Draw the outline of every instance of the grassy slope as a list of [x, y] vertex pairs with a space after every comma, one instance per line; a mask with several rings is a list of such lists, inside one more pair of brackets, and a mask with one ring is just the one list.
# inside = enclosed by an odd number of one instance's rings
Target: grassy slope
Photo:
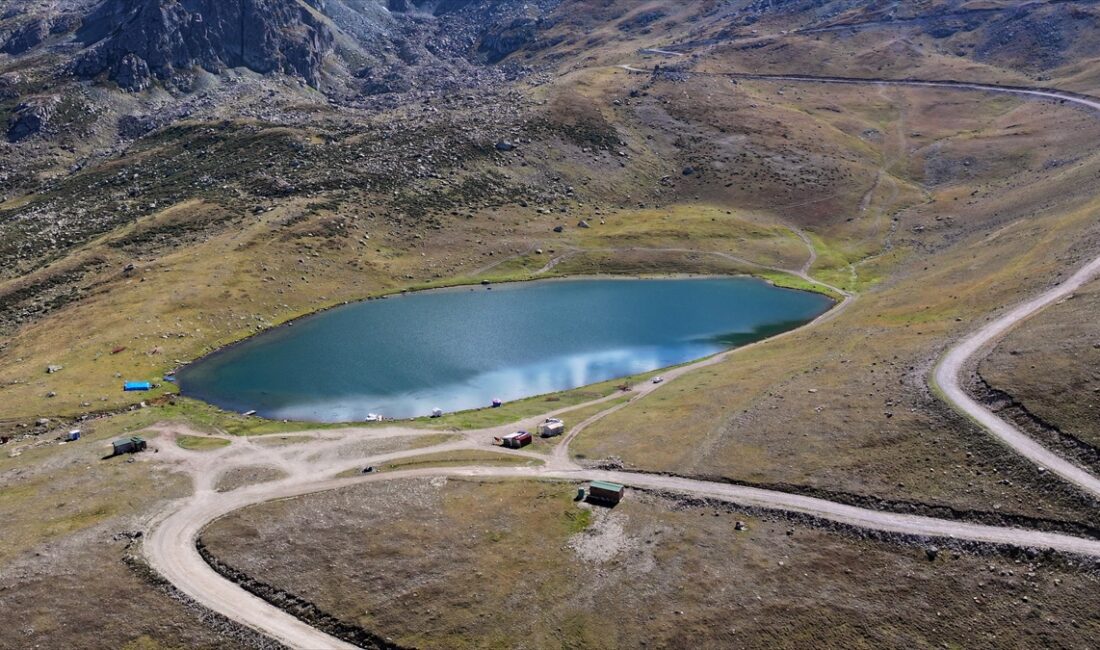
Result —
[[[901, 212], [896, 245], [902, 257], [880, 271], [886, 279], [865, 293], [846, 313], [814, 330], [760, 346], [725, 363], [680, 379], [647, 399], [596, 424], [577, 440], [576, 451], [592, 459], [613, 454], [641, 468], [805, 487], [809, 489], [1044, 517], [1096, 520], [1093, 510], [1055, 481], [1049, 481], [939, 404], [924, 388], [924, 376], [947, 340], [966, 331], [988, 313], [1046, 285], [1095, 241], [1095, 200], [1088, 195], [1088, 179], [1099, 163], [1059, 128], [1046, 130], [1037, 125], [1054, 124], [1056, 108], [1040, 105], [976, 105], [973, 97], [923, 96], [908, 111], [908, 129], [921, 134], [919, 143], [911, 143], [914, 172], [932, 176], [938, 167], [952, 165], [961, 172], [931, 188], [934, 202]], [[1043, 160], [1049, 147], [1079, 164], [1047, 171]], [[1077, 128], [1095, 130], [1096, 126], [1074, 111], [1063, 111], [1057, 119], [1073, 121]], [[1036, 502], [1036, 489], [1053, 498]], [[1017, 123], [1033, 125], [1020, 132]]]
[[[1036, 127], [1054, 114], [1080, 128], [1095, 128], [1074, 111], [960, 93], [743, 84], [732, 90], [709, 78], [678, 85], [612, 71], [576, 72], [568, 80], [572, 104], [591, 95], [598, 110], [611, 112], [631, 151], [630, 164], [603, 181], [643, 183], [646, 202], [690, 199], [705, 204], [623, 208], [584, 207], [593, 228], [546, 234], [559, 216], [521, 217], [521, 207], [495, 209], [465, 223], [466, 243], [441, 232], [385, 261], [399, 270], [367, 273], [336, 261], [359, 250], [343, 238], [323, 248], [309, 221], [295, 227], [320, 257], [304, 256], [307, 281], [288, 280], [283, 294], [263, 290], [265, 273], [302, 273], [281, 242], [265, 236], [278, 211], [240, 234], [226, 234], [175, 254], [191, 265], [163, 262], [170, 272], [154, 273], [94, 301], [64, 309], [50, 328], [30, 328], [15, 339], [51, 352], [23, 356], [22, 371], [53, 360], [59, 328], [84, 329], [103, 313], [127, 314], [126, 304], [142, 304], [150, 318], [117, 317], [116, 325], [93, 335], [125, 341], [120, 333], [167, 323], [185, 332], [201, 329], [201, 336], [164, 339], [146, 334], [163, 352], [151, 356], [136, 348], [133, 360], [153, 371], [164, 359], [186, 357], [203, 341], [229, 340], [250, 331], [238, 311], [276, 322], [287, 295], [304, 304], [401, 283], [400, 272], [448, 260], [460, 268], [473, 260], [451, 258], [461, 246], [489, 241], [484, 233], [509, 223], [507, 241], [520, 255], [484, 273], [503, 278], [527, 277], [541, 259], [573, 250], [588, 251], [562, 261], [554, 272], [739, 270], [721, 257], [637, 251], [633, 248], [698, 248], [723, 251], [767, 264], [799, 266], [806, 257], [788, 224], [809, 228], [820, 253], [812, 271], [870, 292], [846, 315], [824, 329], [751, 352], [751, 356], [683, 380], [694, 388], [678, 396], [675, 386], [595, 427], [577, 450], [589, 457], [617, 455], [638, 466], [783, 484], [990, 510], [1002, 507], [1033, 516], [1076, 517], [1072, 501], [1034, 502], [1024, 496], [1040, 478], [972, 433], [967, 424], [936, 410], [911, 370], [929, 362], [939, 340], [962, 327], [953, 319], [977, 315], [1010, 299], [989, 291], [988, 281], [964, 277], [954, 299], [942, 290], [948, 268], [934, 270], [922, 259], [932, 252], [964, 260], [945, 245], [1045, 206], [1044, 193], [1074, 183], [1073, 168], [1039, 172], [1049, 159], [1075, 150], [1065, 132]], [[94, 365], [123, 363], [86, 343], [73, 349], [63, 372], [7, 387], [5, 396], [32, 413], [51, 403], [40, 395], [55, 382], [73, 382], [55, 401], [97, 382], [117, 381]], [[223, 416], [183, 399], [163, 413], [196, 417], [232, 431], [292, 430], [296, 426]], [[957, 466], [974, 444], [1003, 464], [1020, 487], [1008, 490]], [[1066, 227], [1052, 247], [1083, 225], [1083, 212], [1051, 214], [1036, 230]], [[699, 172], [661, 184], [648, 169], [664, 157], [664, 168], [693, 164]], [[996, 239], [989, 260], [1004, 261], [1026, 248], [1026, 237]], [[500, 422], [501, 412], [451, 415], [460, 428]], [[945, 445], [954, 451], [951, 458], [913, 463]], [[938, 444], [919, 434], [934, 426], [952, 437]], [[653, 417], [654, 410], [685, 418], [675, 427]], [[779, 399], [788, 400], [780, 412], [803, 425], [793, 427], [775, 418]], [[209, 281], [180, 283], [182, 267]], [[556, 151], [559, 167], [583, 152]], [[695, 444], [681, 445], [669, 431], [684, 431]], [[799, 393], [820, 384], [820, 397], [809, 401]], [[156, 317], [158, 296], [175, 311]], [[188, 292], [189, 301], [170, 301], [167, 292]], [[236, 260], [240, 273], [226, 273], [225, 260]], [[834, 404], [818, 413], [827, 391]], [[886, 382], [911, 387], [885, 392]], [[936, 280], [921, 279], [928, 265]], [[748, 206], [727, 212], [716, 205]], [[932, 321], [919, 335], [911, 328]], [[106, 394], [111, 405], [124, 396]]]
[[[158, 259], [143, 268], [138, 279], [117, 279], [96, 298], [67, 307], [45, 321], [22, 329], [9, 343], [10, 354], [0, 365], [5, 384], [0, 389], [6, 417], [28, 417], [40, 413], [69, 414], [120, 407], [135, 398], [120, 391], [123, 379], [158, 379], [163, 373], [204, 352], [314, 309], [395, 289], [394, 272], [365, 273], [340, 261], [360, 254], [353, 250], [326, 250], [325, 256], [299, 266], [287, 257], [299, 254], [270, 239], [261, 224], [241, 233], [228, 234]], [[721, 212], [724, 221], [733, 226], [714, 239], [713, 246], [765, 264], [781, 265], [798, 253], [791, 232], [781, 229], [766, 230]], [[711, 207], [678, 206], [668, 213], [624, 211], [605, 216], [609, 225], [627, 223], [634, 234], [630, 246], [683, 246], [682, 232], [667, 237], [666, 214], [676, 215], [678, 227], [690, 222], [702, 231], [714, 227]], [[556, 270], [582, 274], [617, 270], [636, 273], [672, 272], [746, 272], [754, 268], [718, 258], [685, 261], [683, 252], [657, 256], [661, 264], [617, 265], [581, 255]], [[599, 233], [598, 226], [590, 231], [577, 230], [546, 245], [546, 255], [530, 254], [532, 264], [453, 276], [412, 288], [474, 281], [527, 279], [550, 258], [555, 246], [567, 249], [605, 246], [609, 238]], [[518, 238], [534, 243], [551, 240], [540, 223], [530, 223]], [[461, 248], [442, 239], [427, 246], [436, 251]], [[140, 398], [152, 398], [174, 387], [166, 384]], [[46, 365], [63, 365], [63, 371], [47, 376]], [[286, 282], [264, 280], [281, 273]], [[59, 348], [57, 341], [73, 341]]]

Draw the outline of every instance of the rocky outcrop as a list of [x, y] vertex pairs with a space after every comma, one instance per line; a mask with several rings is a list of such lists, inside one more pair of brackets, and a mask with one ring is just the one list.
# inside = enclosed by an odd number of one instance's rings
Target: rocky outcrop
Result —
[[0, 75], [0, 99], [10, 99], [18, 97], [20, 94], [18, 86], [23, 77], [17, 73], [5, 73]]
[[25, 23], [14, 31], [6, 40], [0, 50], [4, 53], [12, 55], [19, 55], [42, 43], [48, 36], [50, 32], [50, 25], [44, 18], [35, 18]]
[[513, 53], [534, 42], [536, 38], [538, 22], [527, 17], [521, 17], [501, 26], [488, 30], [482, 37], [478, 47], [478, 52], [483, 55], [488, 63], [497, 63]]
[[314, 86], [319, 85], [325, 58], [332, 46], [333, 34], [321, 13], [323, 0], [140, 0], [108, 0], [96, 8], [84, 21], [76, 36], [89, 48], [74, 68], [79, 77], [91, 78], [105, 74], [127, 90], [143, 90], [155, 79], [167, 80], [196, 66], [215, 73], [227, 67], [245, 67], [260, 73], [281, 72], [301, 77]]
[[9, 141], [16, 142], [30, 138], [46, 130], [50, 119], [61, 100], [55, 96], [30, 99], [20, 104], [16, 109], [10, 121], [7, 136]]
[[122, 59], [115, 70], [114, 79], [121, 88], [131, 91], [144, 91], [152, 84], [152, 74], [146, 61], [132, 53], [128, 53]]

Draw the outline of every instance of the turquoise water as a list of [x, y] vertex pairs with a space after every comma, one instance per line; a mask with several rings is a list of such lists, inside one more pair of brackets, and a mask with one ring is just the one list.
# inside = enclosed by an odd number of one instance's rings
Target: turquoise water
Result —
[[370, 412], [400, 418], [429, 414], [434, 407], [449, 411], [488, 406], [495, 397], [506, 401], [571, 388], [690, 361], [799, 326], [827, 310], [833, 302], [823, 295], [778, 288], [752, 278], [651, 280], [575, 280], [522, 283], [422, 292], [348, 305], [312, 316], [244, 341], [187, 366], [177, 375], [183, 393], [231, 410], [255, 410], [264, 417], [331, 422], [364, 420]]

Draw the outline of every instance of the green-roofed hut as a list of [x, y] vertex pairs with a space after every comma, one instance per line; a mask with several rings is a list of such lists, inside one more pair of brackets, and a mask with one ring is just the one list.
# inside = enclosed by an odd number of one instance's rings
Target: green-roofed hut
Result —
[[120, 455], [129, 453], [131, 454], [146, 450], [147, 445], [146, 441], [142, 438], [138, 436], [132, 436], [132, 437], [120, 439], [113, 442], [113, 455]]
[[589, 499], [595, 501], [601, 502], [613, 505], [619, 503], [624, 493], [625, 489], [623, 485], [615, 483], [603, 481], [592, 481], [589, 487]]

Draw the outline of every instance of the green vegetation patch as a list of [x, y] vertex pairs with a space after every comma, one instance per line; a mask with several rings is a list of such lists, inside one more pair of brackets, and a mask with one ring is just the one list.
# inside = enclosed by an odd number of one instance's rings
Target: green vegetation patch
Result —
[[383, 469], [388, 470], [475, 465], [510, 466], [529, 466], [542, 465], [543, 461], [526, 457], [471, 450], [470, 451], [444, 452], [406, 458], [388, 463], [383, 465]]
[[230, 441], [225, 439], [203, 436], [195, 436], [183, 435], [176, 438], [176, 444], [181, 448], [192, 451], [207, 451], [222, 448], [229, 445]]
[[[544, 464], [542, 460], [514, 455], [510, 455], [478, 450], [458, 451], [431, 453], [404, 458], [379, 465], [376, 469], [383, 471], [390, 471], [445, 467], [462, 467], [471, 465], [484, 466], [540, 466]], [[352, 469], [339, 473], [336, 478], [351, 478], [362, 474], [362, 469]]]

